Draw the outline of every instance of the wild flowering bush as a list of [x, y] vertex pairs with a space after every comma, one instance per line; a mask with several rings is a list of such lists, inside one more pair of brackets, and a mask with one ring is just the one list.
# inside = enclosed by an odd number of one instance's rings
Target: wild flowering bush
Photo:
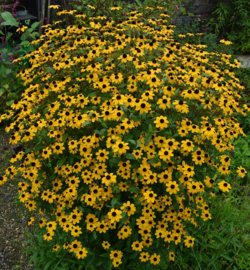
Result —
[[[232, 187], [227, 180], [230, 173], [230, 152], [234, 147], [232, 143], [243, 132], [236, 118], [238, 114], [246, 115], [250, 108], [241, 101], [242, 88], [232, 70], [239, 67], [237, 60], [230, 62], [230, 55], [206, 52], [203, 45], [179, 44], [172, 38], [173, 30], [167, 21], [168, 15], [158, 5], [159, 18], [145, 18], [145, 13], [152, 8], [145, 8], [143, 12], [131, 11], [124, 16], [119, 6], [111, 6], [109, 18], [88, 4], [89, 14], [78, 14], [76, 10], [60, 11], [58, 15], [64, 15], [76, 21], [64, 29], [57, 20], [53, 25], [47, 25], [45, 34], [31, 43], [40, 43], [40, 48], [24, 57], [31, 62], [31, 67], [18, 73], [26, 87], [21, 99], [15, 101], [10, 111], [0, 116], [2, 120], [7, 119], [12, 121], [6, 128], [6, 132], [12, 132], [10, 143], [29, 143], [30, 149], [25, 152], [20, 152], [10, 160], [17, 165], [10, 166], [0, 178], [1, 184], [17, 175], [19, 179], [19, 198], [31, 212], [37, 208], [43, 216], [38, 222], [39, 244], [45, 245], [58, 254], [70, 261], [78, 259], [78, 266], [107, 269], [137, 265], [137, 269], [162, 267], [167, 270], [168, 261], [174, 261], [177, 252], [188, 253], [195, 243], [195, 233], [204, 221], [211, 219], [209, 200], [219, 191], [228, 192]], [[243, 178], [247, 171], [242, 167], [237, 170]], [[34, 217], [30, 217], [29, 224], [34, 223]]]

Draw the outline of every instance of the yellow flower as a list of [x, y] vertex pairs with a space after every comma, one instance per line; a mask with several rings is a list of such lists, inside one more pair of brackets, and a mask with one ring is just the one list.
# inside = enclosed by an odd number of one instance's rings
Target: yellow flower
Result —
[[224, 40], [223, 38], [221, 41], [220, 39], [220, 42], [226, 44], [224, 45], [228, 45], [232, 44], [232, 42]]
[[124, 154], [126, 153], [129, 148], [129, 144], [121, 141], [117, 141], [115, 144], [114, 150], [116, 153], [117, 151], [119, 155]]
[[48, 231], [52, 231], [56, 229], [56, 222], [54, 221], [50, 221], [52, 222], [48, 222], [46, 225], [46, 227]]
[[110, 253], [110, 259], [113, 260], [118, 260], [122, 258], [123, 254], [121, 251], [116, 250], [112, 250]]
[[140, 253], [140, 259], [143, 263], [144, 262], [148, 261], [150, 256], [148, 252], [144, 252]]
[[186, 239], [184, 240], [185, 246], [189, 247], [187, 248], [193, 247], [194, 243], [195, 238], [194, 240], [194, 238], [190, 236], [186, 236]]
[[108, 241], [104, 241], [103, 240], [102, 245], [104, 249], [109, 249], [110, 245]]
[[169, 181], [166, 185], [167, 189], [166, 190], [170, 195], [175, 194], [179, 191], [179, 187], [176, 181]]
[[168, 127], [169, 120], [168, 122], [167, 117], [163, 116], [156, 117], [156, 120], [153, 122], [157, 125], [155, 126], [161, 130]]
[[224, 192], [229, 192], [230, 188], [231, 190], [231, 185], [225, 181], [223, 181], [225, 180], [221, 181], [218, 185], [220, 189]]
[[76, 253], [77, 258], [79, 259], [83, 259], [87, 256], [88, 250], [87, 252], [86, 248], [79, 248]]
[[169, 259], [170, 261], [174, 261], [175, 260], [175, 256], [174, 252], [169, 252]]
[[163, 148], [159, 151], [159, 155], [160, 157], [163, 161], [167, 161], [171, 160], [171, 158], [173, 155], [173, 151], [172, 151], [167, 148]]
[[22, 27], [17, 29], [16, 32], [20, 31], [24, 32], [28, 27], [26, 26], [22, 26]]
[[122, 217], [122, 211], [115, 209], [111, 209], [108, 213], [108, 217], [111, 222], [119, 222], [119, 221]]
[[142, 251], [143, 245], [143, 243], [138, 241], [134, 241], [136, 242], [133, 242], [131, 246], [132, 248], [132, 250], [137, 251]]
[[238, 175], [242, 177], [242, 178], [245, 177], [245, 176], [247, 172], [242, 166], [239, 166], [237, 169], [237, 171]]
[[57, 244], [53, 246], [53, 251], [57, 251], [60, 247], [61, 246]]
[[149, 190], [143, 194], [145, 198], [148, 203], [152, 202], [153, 204], [155, 201], [156, 196], [157, 198], [157, 193], [156, 195], [153, 191], [149, 191]]
[[116, 5], [115, 5], [109, 9], [114, 10], [120, 10], [122, 8]]
[[201, 216], [204, 221], [209, 220], [207, 219], [212, 219], [211, 214], [207, 211], [203, 211]]
[[49, 8], [55, 9], [59, 9], [60, 7], [60, 5], [50, 5]]
[[113, 183], [116, 183], [116, 175], [115, 175], [112, 173], [105, 173], [105, 176], [101, 178], [103, 185], [104, 183], [107, 187], [108, 186]]
[[157, 255], [155, 252], [154, 254], [150, 256], [150, 263], [155, 265], [159, 264], [160, 260], [160, 255]]
[[54, 232], [47, 232], [43, 237], [45, 241], [49, 241], [52, 240], [53, 236], [54, 236]]
[[90, 5], [86, 5], [90, 8], [93, 9], [95, 9], [95, 7]]
[[178, 36], [182, 38], [185, 38], [187, 36], [183, 34], [179, 34]]
[[34, 217], [31, 217], [28, 221], [28, 225], [32, 225], [34, 222]]

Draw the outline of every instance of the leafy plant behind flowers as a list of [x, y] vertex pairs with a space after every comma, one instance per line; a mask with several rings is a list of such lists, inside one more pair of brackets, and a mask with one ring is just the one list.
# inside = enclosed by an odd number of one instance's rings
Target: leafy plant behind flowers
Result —
[[[30, 27], [25, 26], [30, 24], [30, 20], [25, 20], [25, 25], [23, 25], [14, 18], [15, 14], [14, 15], [15, 7], [18, 5], [17, 1], [12, 9], [12, 13], [4, 10], [12, 7], [6, 6], [0, 7], [0, 37], [2, 40], [2, 45], [6, 46], [0, 49], [0, 114], [4, 113], [14, 101], [14, 99], [19, 99], [24, 89], [21, 78], [16, 78], [17, 72], [23, 67], [28, 64], [24, 61], [14, 62], [14, 59], [22, 56], [27, 53], [35, 50], [36, 49], [34, 45], [27, 46], [30, 41], [35, 39], [40, 35], [35, 31], [40, 22], [35, 22], [30, 25]], [[11, 33], [5, 33], [2, 31], [6, 26], [10, 28]], [[18, 42], [11, 38], [19, 38], [21, 41]], [[13, 30], [12, 27], [16, 27], [18, 28]]]
[[[122, 16], [123, 10], [118, 6], [110, 6], [111, 17], [104, 16], [99, 8], [89, 5], [87, 14], [79, 14], [74, 10], [58, 12], [75, 22], [65, 29], [60, 26], [60, 20], [46, 27], [45, 34], [31, 44], [40, 44], [39, 49], [26, 55], [32, 66], [28, 69], [18, 72], [26, 87], [21, 99], [12, 104], [12, 110], [1, 116], [1, 120], [11, 119], [12, 123], [5, 130], [13, 133], [9, 143], [30, 143], [33, 147], [28, 151], [19, 153], [12, 159], [13, 163], [21, 161], [21, 165], [9, 167], [1, 178], [1, 184], [17, 175], [24, 180], [19, 183], [19, 198], [31, 212], [36, 208], [44, 215], [38, 222], [36, 233], [38, 245], [50, 247], [58, 256], [57, 267], [64, 260], [70, 262], [78, 260], [78, 266], [95, 269], [99, 266], [105, 269], [135, 265], [140, 269], [145, 266], [157, 269], [158, 265], [166, 269], [169, 261], [173, 261], [180, 251], [188, 253], [195, 243], [194, 234], [205, 221], [212, 218], [209, 209], [209, 200], [220, 190], [227, 193], [232, 187], [226, 179], [230, 173], [230, 151], [234, 148], [231, 142], [243, 132], [235, 116], [249, 112], [249, 107], [240, 102], [242, 88], [232, 70], [241, 64], [236, 60], [231, 64], [229, 55], [205, 52], [202, 45], [181, 45], [174, 41], [172, 26], [167, 23], [168, 16], [160, 6], [155, 6], [159, 13], [158, 19], [147, 16], [151, 9], [140, 6], [140, 11], [133, 10]], [[35, 253], [36, 265], [45, 264]], [[243, 177], [247, 170], [241, 167], [239, 172]], [[32, 216], [28, 224], [35, 222]]]

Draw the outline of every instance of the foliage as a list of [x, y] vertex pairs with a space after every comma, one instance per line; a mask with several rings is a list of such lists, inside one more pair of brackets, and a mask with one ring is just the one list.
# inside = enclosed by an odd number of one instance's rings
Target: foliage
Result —
[[246, 67], [248, 68], [242, 68], [235, 71], [237, 72], [235, 72], [241, 83], [244, 85], [245, 89], [246, 99], [250, 100], [250, 67]]
[[[243, 68], [236, 70], [236, 72], [235, 73], [241, 84], [241, 85], [245, 87], [244, 93], [243, 95], [244, 101], [246, 104], [250, 104], [250, 68]], [[250, 133], [250, 120], [248, 116], [246, 115], [239, 115], [238, 118], [238, 120], [242, 127], [245, 133], [249, 135]]]
[[[82, 12], [87, 15], [89, 11], [86, 5], [90, 4], [96, 7], [97, 8], [96, 12], [100, 10], [106, 14], [107, 15], [112, 16], [112, 15], [109, 10], [109, 7], [115, 5], [115, 4], [122, 8], [124, 14], [125, 13], [134, 8], [138, 9], [139, 8], [135, 6], [147, 6], [152, 8], [148, 9], [147, 16], [152, 16], [160, 13], [156, 9], [157, 6], [160, 6], [164, 8], [168, 15], [173, 14], [170, 16], [177, 16], [179, 8], [178, 5], [179, 5], [183, 2], [180, 0], [117, 0], [119, 1], [111, 0], [107, 1], [95, 0], [90, 1], [88, 0], [81, 0], [77, 1], [70, 1], [67, 3], [63, 3], [63, 7], [64, 9], [68, 9], [68, 8], [72, 9], [76, 8], [78, 12]], [[182, 10], [185, 11], [185, 9]]]
[[[0, 185], [17, 174], [19, 178], [19, 198], [30, 211], [39, 210], [42, 218], [31, 217], [28, 224], [34, 226], [35, 253], [32, 259], [37, 268], [52, 269], [110, 269], [114, 267], [121, 269], [163, 269], [178, 266], [184, 254], [187, 261], [195, 253], [196, 270], [203, 261], [208, 261], [203, 252], [205, 238], [201, 230], [217, 213], [214, 209], [213, 198], [231, 190], [232, 172], [244, 177], [248, 171], [240, 165], [232, 169], [230, 165], [231, 159], [229, 154], [234, 148], [233, 141], [244, 133], [237, 120], [236, 115], [248, 115], [250, 109], [241, 97], [244, 87], [240, 85], [233, 71], [241, 64], [226, 53], [206, 53], [204, 45], [180, 44], [173, 39], [173, 27], [168, 22], [168, 15], [161, 6], [147, 7], [147, 1], [142, 5], [128, 7], [126, 11], [111, 2], [97, 0], [95, 5], [87, 5], [84, 15], [79, 2], [74, 10], [64, 10], [59, 13], [69, 25], [65, 29], [63, 21], [57, 21], [52, 25], [45, 26], [45, 34], [30, 45], [39, 44], [39, 49], [21, 57], [30, 63], [30, 67], [20, 71], [18, 75], [26, 88], [20, 100], [15, 101], [8, 112], [2, 115], [0, 120], [11, 120], [5, 131], [13, 133], [9, 143], [30, 143], [30, 150], [19, 152], [11, 161], [15, 165], [9, 167], [0, 179]], [[212, 261], [215, 265], [218, 259], [227, 255], [221, 252], [218, 257], [215, 251], [218, 244], [204, 247], [211, 248]], [[228, 239], [227, 244], [233, 242], [223, 233], [220, 240]], [[239, 246], [235, 245], [236, 249], [241, 251]]]
[[[25, 88], [22, 83], [21, 79], [16, 77], [18, 70], [23, 66], [27, 66], [27, 61], [18, 62], [18, 63], [13, 62], [14, 59], [20, 57], [32, 51], [36, 48], [33, 46], [28, 46], [29, 42], [35, 38], [40, 35], [35, 31], [40, 22], [33, 23], [29, 28], [26, 26], [21, 26], [13, 16], [11, 13], [2, 9], [0, 12], [0, 21], [2, 20], [0, 27], [0, 35], [5, 46], [2, 48], [0, 48], [0, 85], [0, 113], [4, 113], [4, 112], [9, 106], [13, 104], [14, 100], [20, 98], [22, 93]], [[3, 33], [3, 27], [19, 27], [19, 29], [13, 31], [19, 32], [20, 43], [14, 40], [16, 34], [12, 32]], [[26, 25], [30, 24], [29, 20], [25, 21]]]
[[[235, 168], [239, 167], [241, 165], [245, 167], [246, 168], [250, 168], [250, 134], [249, 134], [245, 137], [240, 137], [236, 140], [234, 144], [235, 146], [235, 151], [232, 151], [231, 156], [232, 154], [232, 164], [231, 166]], [[248, 170], [248, 173], [242, 178], [240, 177], [235, 175], [236, 179], [238, 178], [238, 182], [240, 181], [240, 185], [247, 186], [249, 186], [250, 182], [249, 184], [250, 174]], [[250, 124], [249, 120], [250, 120], [248, 117], [248, 125]]]
[[[219, 270], [226, 269], [246, 269], [250, 267], [249, 253], [250, 245], [249, 236], [250, 228], [249, 207], [249, 199], [247, 194], [241, 195], [242, 200], [239, 201], [230, 195], [223, 198], [215, 197], [209, 203], [215, 206], [210, 208], [213, 219], [205, 222], [201, 222], [199, 230], [192, 231], [195, 237], [195, 245], [189, 253], [184, 252], [182, 245], [176, 252], [175, 261], [168, 264], [164, 270], [171, 269], [186, 269], [190, 270], [203, 269], [215, 269]], [[30, 234], [30, 240], [26, 242], [31, 246], [27, 249], [34, 254], [31, 260], [37, 259], [37, 265], [44, 266], [44, 258], [46, 258], [46, 264], [52, 269], [69, 269], [69, 267], [74, 267], [71, 269], [78, 269], [78, 262], [75, 260], [68, 261], [65, 251], [59, 249], [56, 255], [52, 254], [46, 245], [42, 242], [42, 236], [38, 234], [36, 230], [32, 230]], [[141, 269], [136, 263], [127, 269]], [[239, 189], [238, 185], [234, 190]]]
[[233, 42], [233, 47], [235, 52], [240, 53], [250, 53], [250, 42], [249, 44], [250, 36], [250, 20], [249, 16], [250, 12], [250, 2], [247, 0], [230, 0], [224, 1], [220, 0], [216, 5], [213, 12], [214, 16], [209, 21], [208, 25], [214, 29], [216, 35], [220, 36], [220, 38], [225, 38]]
[[226, 45], [220, 43], [220, 39], [218, 37], [214, 32], [214, 31], [211, 26], [208, 25], [208, 20], [205, 15], [204, 17], [200, 18], [201, 17], [196, 18], [189, 23], [183, 25], [181, 21], [177, 23], [177, 24], [174, 30], [174, 36], [176, 40], [182, 44], [187, 43], [206, 45], [205, 51], [212, 52], [226, 53], [232, 55], [233, 55], [233, 51], [232, 46], [224, 46]]

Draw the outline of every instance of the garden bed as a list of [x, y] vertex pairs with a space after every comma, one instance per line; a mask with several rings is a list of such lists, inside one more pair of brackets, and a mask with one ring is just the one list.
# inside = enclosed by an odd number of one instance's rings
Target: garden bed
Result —
[[[32, 266], [28, 266], [29, 257], [28, 254], [22, 254], [22, 250], [26, 247], [25, 241], [30, 237], [26, 234], [30, 231], [28, 227], [29, 212], [24, 205], [17, 202], [18, 186], [13, 183], [17, 180], [13, 178], [0, 188], [0, 270], [9, 270], [11, 269], [16, 270], [23, 269], [28, 270], [33, 268]], [[9, 135], [5, 131], [2, 126], [0, 129], [0, 172], [4, 171], [10, 164], [9, 160], [14, 153], [15, 146], [8, 144]]]

